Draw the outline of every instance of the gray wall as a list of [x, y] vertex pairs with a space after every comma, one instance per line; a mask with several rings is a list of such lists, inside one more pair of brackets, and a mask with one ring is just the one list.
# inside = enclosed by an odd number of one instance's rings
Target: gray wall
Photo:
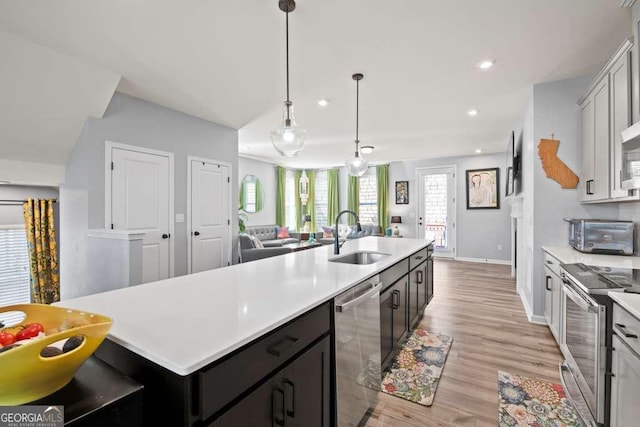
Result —
[[[416, 217], [418, 206], [418, 190], [416, 180], [416, 169], [423, 167], [436, 167], [450, 165], [457, 165], [456, 183], [457, 187], [457, 201], [456, 206], [457, 222], [456, 226], [457, 232], [456, 257], [506, 261], [510, 261], [511, 247], [510, 224], [510, 207], [505, 205], [504, 196], [505, 162], [506, 157], [504, 153], [493, 154], [468, 156], [390, 163], [389, 178], [390, 215], [401, 215], [403, 222], [400, 226], [401, 234], [408, 237], [416, 237], [417, 227]], [[466, 210], [466, 193], [465, 170], [470, 169], [489, 168], [500, 167], [500, 181], [499, 185], [500, 209], [494, 210]], [[409, 205], [395, 205], [395, 181], [409, 180]], [[505, 151], [508, 136], [505, 131]], [[502, 245], [502, 250], [498, 251], [498, 245]]]
[[579, 174], [581, 168], [580, 123], [579, 107], [576, 102], [584, 92], [591, 81], [591, 77], [582, 77], [535, 85], [533, 89], [533, 138], [525, 137], [525, 161], [527, 178], [525, 184], [524, 225], [533, 224], [532, 239], [527, 239], [527, 279], [532, 281], [526, 284], [531, 293], [525, 292], [526, 302], [534, 316], [543, 316], [544, 279], [541, 246], [567, 246], [568, 227], [562, 218], [593, 218], [614, 219], [618, 217], [618, 204], [582, 205], [579, 199], [581, 182], [577, 190], [561, 189], [560, 185], [545, 176], [537, 150], [540, 139], [550, 138], [553, 133], [555, 139], [560, 140], [558, 155], [573, 171]]
[[[175, 214], [186, 213], [187, 193], [187, 156], [192, 155], [230, 163], [232, 167], [231, 176], [237, 178], [238, 162], [238, 134], [236, 130], [210, 122], [116, 92], [103, 118], [87, 120], [66, 165], [66, 180], [60, 191], [61, 207], [65, 212], [61, 218], [62, 242], [61, 285], [63, 289], [87, 279], [86, 271], [89, 263], [99, 261], [87, 259], [86, 228], [104, 228], [105, 214], [105, 141], [109, 141], [160, 150], [174, 153], [175, 179]], [[175, 276], [187, 274], [187, 232], [185, 223], [175, 223]], [[232, 178], [232, 201], [237, 201], [237, 180]], [[232, 224], [237, 224], [237, 210], [232, 208]]]
[[264, 200], [264, 206], [261, 211], [254, 213], [247, 213], [248, 218], [247, 225], [255, 226], [256, 225], [266, 225], [275, 224], [276, 219], [275, 210], [276, 182], [276, 178], [275, 165], [273, 164], [243, 157], [239, 157], [238, 162], [238, 186], [246, 175], [254, 175], [259, 178], [263, 186], [265, 195]]

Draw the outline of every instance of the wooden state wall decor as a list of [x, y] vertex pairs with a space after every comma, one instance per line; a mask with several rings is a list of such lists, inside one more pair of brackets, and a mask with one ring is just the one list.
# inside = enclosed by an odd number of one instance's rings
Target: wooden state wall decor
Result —
[[538, 153], [541, 160], [543, 169], [547, 177], [555, 181], [560, 184], [561, 188], [566, 189], [576, 189], [579, 179], [577, 175], [557, 156], [557, 153], [560, 142], [559, 140], [551, 139], [541, 139], [538, 146]]

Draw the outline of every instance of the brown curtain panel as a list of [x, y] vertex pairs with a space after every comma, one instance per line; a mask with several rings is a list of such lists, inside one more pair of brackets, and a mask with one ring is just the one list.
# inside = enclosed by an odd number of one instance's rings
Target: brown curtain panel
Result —
[[30, 260], [31, 291], [33, 303], [49, 304], [60, 300], [59, 273], [57, 248], [54, 221], [54, 199], [40, 200], [29, 199], [23, 204], [25, 224]]

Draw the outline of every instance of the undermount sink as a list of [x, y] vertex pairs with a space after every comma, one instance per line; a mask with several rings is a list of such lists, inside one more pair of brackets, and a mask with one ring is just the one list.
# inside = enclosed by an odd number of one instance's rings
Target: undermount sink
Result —
[[349, 253], [344, 255], [329, 259], [330, 262], [335, 262], [340, 263], [362, 265], [371, 264], [379, 261], [391, 255], [378, 252], [361, 251]]

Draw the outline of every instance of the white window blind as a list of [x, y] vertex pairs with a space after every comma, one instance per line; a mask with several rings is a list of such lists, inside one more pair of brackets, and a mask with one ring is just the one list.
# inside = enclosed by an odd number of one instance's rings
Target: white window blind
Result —
[[30, 288], [30, 282], [29, 259], [25, 229], [21, 226], [12, 226], [0, 228], [0, 306], [15, 304], [31, 303]]
[[375, 167], [369, 169], [366, 174], [359, 178], [359, 218], [361, 223], [366, 224], [377, 224], [378, 220], [377, 205], [377, 178], [375, 170]]
[[322, 227], [328, 225], [327, 213], [328, 211], [328, 175], [326, 170], [320, 170], [316, 172], [315, 187], [315, 201], [316, 217], [315, 221], [316, 225], [316, 230], [322, 231]]
[[296, 231], [297, 225], [295, 199], [296, 182], [295, 181], [295, 174], [293, 170], [287, 170], [286, 173], [285, 201], [285, 216], [286, 224], [283, 226], [288, 226], [290, 231]]

